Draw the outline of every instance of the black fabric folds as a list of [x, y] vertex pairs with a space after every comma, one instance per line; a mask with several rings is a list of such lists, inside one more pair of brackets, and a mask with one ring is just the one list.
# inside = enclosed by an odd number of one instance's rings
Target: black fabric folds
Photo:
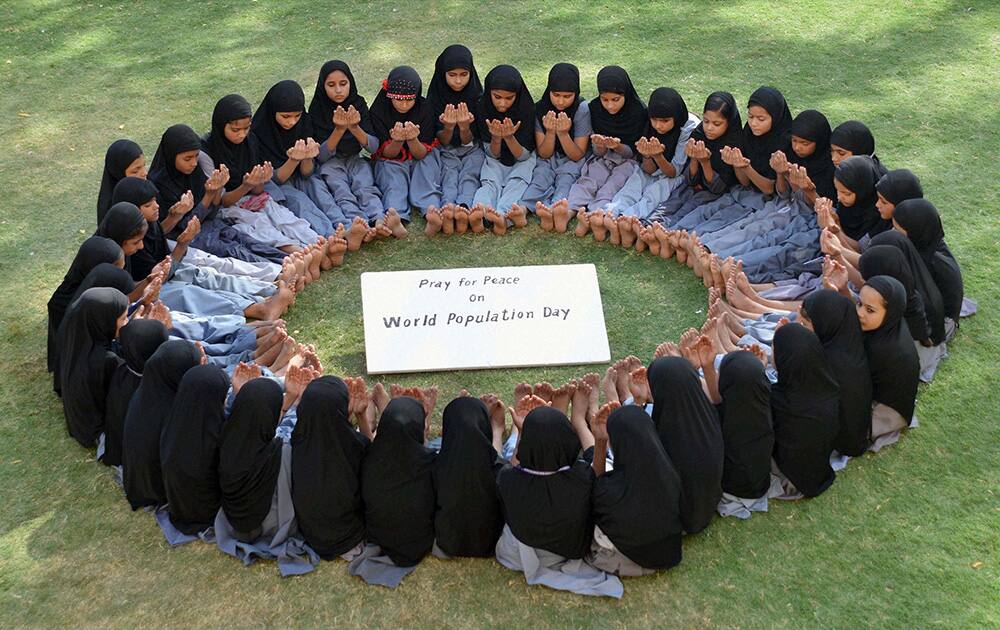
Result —
[[[525, 151], [533, 151], [535, 147], [534, 124], [535, 106], [531, 95], [519, 71], [511, 65], [498, 65], [487, 74], [484, 81], [484, 90], [477, 111], [476, 129], [480, 141], [487, 145], [492, 139], [486, 124], [487, 120], [503, 120], [508, 117], [515, 124], [522, 123], [514, 136]], [[514, 102], [507, 111], [501, 112], [494, 106], [491, 94], [492, 89], [514, 92], [516, 96]], [[502, 142], [499, 160], [504, 166], [511, 166], [517, 161], [506, 145]]]
[[[252, 118], [251, 131], [256, 140], [260, 160], [269, 161], [276, 170], [283, 165], [287, 159], [287, 150], [300, 140], [312, 137], [311, 118], [306, 114], [303, 88], [294, 80], [283, 80], [272, 86], [265, 96], [260, 106]], [[303, 115], [291, 129], [285, 129], [276, 121], [276, 113], [299, 112]]]
[[101, 222], [105, 214], [112, 204], [111, 199], [115, 185], [125, 176], [125, 170], [137, 159], [143, 155], [141, 147], [132, 140], [120, 139], [111, 144], [106, 153], [102, 178], [97, 205], [97, 223]]
[[944, 231], [941, 219], [937, 209], [931, 202], [921, 198], [911, 198], [898, 203], [894, 212], [894, 220], [906, 231], [906, 235], [913, 244], [931, 275], [940, 292], [945, 316], [957, 322], [959, 318], [964, 297], [964, 285], [960, 267], [944, 241]]
[[883, 175], [876, 184], [876, 190], [888, 201], [894, 205], [898, 205], [905, 200], [923, 198], [923, 189], [918, 177], [908, 169], [895, 169]]
[[943, 297], [928, 268], [915, 246], [908, 237], [895, 230], [890, 230], [872, 238], [871, 246], [887, 245], [897, 248], [902, 253], [913, 279], [915, 289], [921, 299], [929, 328], [930, 339], [936, 345], [945, 340], [945, 328], [944, 321], [945, 313]]
[[920, 374], [919, 358], [903, 317], [906, 301], [906, 290], [899, 281], [889, 276], [874, 276], [866, 280], [866, 285], [879, 293], [882, 297], [886, 311], [882, 324], [878, 329], [864, 333], [864, 341], [873, 383], [873, 399], [895, 410], [909, 423], [912, 421]]
[[[329, 60], [321, 67], [308, 112], [316, 141], [321, 143], [325, 142], [334, 131], [333, 116], [337, 107], [342, 107], [345, 111], [352, 106], [361, 114], [360, 127], [367, 133], [373, 133], [367, 103], [363, 96], [359, 95], [354, 77], [347, 63], [339, 60]], [[349, 92], [343, 103], [336, 103], [326, 94], [325, 83], [330, 74], [337, 71], [343, 72], [350, 84]], [[336, 155], [346, 157], [358, 154], [363, 149], [355, 137], [346, 131], [337, 145]]]
[[754, 499], [766, 495], [770, 485], [771, 459], [774, 442], [770, 401], [770, 385], [761, 362], [751, 353], [744, 351], [734, 351], [724, 356], [720, 364], [718, 386], [722, 401], [719, 407], [725, 454], [722, 484], [722, 491], [738, 497]]
[[244, 175], [249, 173], [253, 167], [261, 162], [254, 137], [249, 133], [240, 144], [231, 143], [225, 136], [225, 128], [227, 124], [234, 121], [252, 117], [252, 107], [245, 98], [237, 94], [230, 94], [221, 98], [213, 109], [211, 129], [202, 139], [202, 149], [213, 161], [217, 169], [224, 163], [228, 168], [231, 176], [225, 186], [227, 191], [231, 191], [239, 187], [242, 183]]
[[849, 120], [837, 126], [833, 131], [831, 137], [831, 144], [851, 152], [853, 156], [868, 156], [873, 160], [879, 172], [879, 176], [884, 175], [887, 171], [876, 154], [875, 140], [873, 134], [865, 124], [856, 120]]
[[[171, 255], [171, 251], [164, 233], [158, 220], [147, 221], [147, 229], [143, 239], [143, 248], [130, 256], [130, 272], [134, 280], [139, 281], [147, 277], [154, 267], [165, 258]], [[150, 181], [132, 177], [127, 177], [120, 181], [116, 187], [113, 196], [114, 203], [127, 202], [139, 207], [158, 197], [158, 191], [155, 185]]]
[[835, 171], [834, 178], [855, 194], [855, 203], [850, 206], [845, 206], [838, 201], [836, 207], [842, 230], [852, 239], [859, 240], [866, 234], [874, 236], [892, 228], [891, 222], [882, 219], [876, 206], [877, 196], [876, 185], [880, 178], [879, 172], [874, 162], [868, 156], [852, 156], [842, 161]]
[[902, 251], [889, 245], [875, 245], [867, 248], [859, 260], [858, 271], [865, 280], [877, 275], [883, 275], [890, 276], [899, 281], [904, 288], [906, 295], [905, 313], [904, 317], [913, 339], [919, 341], [929, 339], [929, 326], [922, 299], [915, 287], [913, 275]]

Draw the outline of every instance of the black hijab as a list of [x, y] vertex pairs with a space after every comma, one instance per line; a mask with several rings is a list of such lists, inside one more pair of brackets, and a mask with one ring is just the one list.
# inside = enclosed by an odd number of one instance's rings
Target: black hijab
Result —
[[[368, 107], [365, 98], [358, 94], [356, 82], [348, 64], [339, 60], [330, 60], [321, 67], [308, 112], [311, 123], [317, 142], [325, 142], [334, 131], [333, 116], [337, 107], [341, 107], [346, 111], [351, 105], [361, 114], [360, 127], [367, 133], [372, 133]], [[335, 71], [341, 71], [350, 82], [349, 94], [343, 103], [336, 103], [328, 97], [325, 87], [326, 79]], [[346, 157], [358, 154], [363, 149], [351, 133], [344, 133], [337, 146], [336, 155]]]
[[765, 109], [771, 117], [771, 128], [765, 133], [759, 136], [754, 135], [748, 122], [744, 128], [744, 156], [750, 160], [752, 168], [760, 175], [769, 179], [775, 179], [776, 175], [770, 165], [771, 154], [779, 150], [790, 154], [790, 142], [792, 119], [786, 100], [780, 91], [772, 87], [763, 86], [754, 91], [748, 101], [748, 107], [756, 105]]
[[792, 122], [791, 129], [791, 135], [816, 143], [815, 151], [809, 156], [801, 158], [792, 150], [787, 153], [788, 161], [805, 168], [808, 175], [816, 187], [816, 194], [821, 197], [836, 199], [836, 191], [833, 184], [834, 168], [831, 156], [830, 146], [831, 128], [827, 118], [820, 111], [809, 109], [799, 113]]
[[675, 153], [678, 140], [684, 126], [689, 121], [689, 114], [686, 104], [680, 94], [672, 88], [666, 87], [660, 87], [652, 92], [648, 104], [648, 114], [650, 118], [671, 118], [674, 124], [671, 130], [664, 134], [660, 134], [648, 123], [644, 137], [656, 137], [664, 147], [664, 157], [669, 161]]
[[[607, 66], [598, 71], [597, 80], [598, 96], [591, 100], [589, 106], [593, 130], [595, 134], [618, 138], [620, 142], [635, 151], [635, 143], [645, 133], [649, 123], [647, 109], [635, 89], [626, 71], [618, 66]], [[604, 92], [609, 92], [625, 96], [625, 103], [617, 114], [611, 114], [603, 106], [599, 94]]]
[[[147, 221], [147, 230], [143, 238], [143, 248], [130, 256], [130, 269], [133, 279], [138, 280], [144, 279], [158, 263], [172, 254], [159, 220]], [[113, 203], [127, 202], [139, 207], [158, 197], [158, 190], [153, 182], [146, 180], [127, 176], [116, 185], [113, 196]]]
[[435, 502], [432, 470], [435, 453], [424, 446], [424, 411], [422, 405], [413, 398], [401, 397], [391, 400], [382, 413], [376, 434], [362, 465], [362, 491], [368, 540], [379, 545], [397, 566], [407, 567], [414, 566], [431, 550], [434, 540], [434, 518]]
[[128, 500], [133, 510], [147, 506], [158, 506], [167, 502], [161, 469], [160, 451], [161, 435], [183, 377], [188, 370], [199, 364], [201, 354], [192, 342], [177, 339], [168, 341], [160, 345], [144, 366], [142, 379], [128, 406], [124, 424], [122, 447], [123, 485]]
[[680, 477], [659, 441], [655, 428], [641, 406], [627, 405], [616, 410], [608, 417], [607, 424], [610, 445], [614, 453], [614, 470], [595, 479], [593, 490], [593, 511], [595, 523], [621, 553], [643, 568], [656, 570], [667, 569], [680, 563], [682, 555], [682, 525], [680, 516], [682, 487]]
[[219, 450], [219, 478], [221, 493], [221, 506], [231, 526], [240, 534], [248, 534], [259, 528], [270, 511], [281, 465], [282, 439], [274, 435], [281, 416], [283, 394], [281, 386], [273, 380], [266, 378], [255, 378], [241, 387], [234, 400], [229, 417], [223, 425]]
[[91, 288], [110, 287], [118, 290], [128, 297], [135, 288], [135, 283], [129, 273], [114, 264], [108, 263], [101, 263], [90, 272], [77, 290], [73, 297], [73, 302], [85, 291]]
[[921, 198], [912, 198], [898, 203], [894, 212], [894, 219], [907, 233], [906, 235], [913, 244], [931, 275], [941, 294], [944, 314], [955, 322], [959, 320], [964, 293], [963, 279], [959, 265], [944, 241], [944, 231], [941, 219], [937, 209], [931, 202]]
[[[201, 151], [201, 140], [197, 133], [187, 125], [177, 124], [166, 129], [162, 136], [151, 165], [148, 179], [156, 185], [161, 222], [167, 217], [170, 208], [180, 200], [183, 194], [190, 190], [196, 203], [200, 203], [205, 194], [205, 184], [207, 177], [199, 165], [188, 175], [181, 173], [176, 167], [176, 156], [181, 153], [197, 150]], [[170, 234], [175, 235], [183, 231], [193, 214], [189, 213], [179, 221]], [[212, 216], [208, 215], [206, 221]]]
[[[474, 64], [472, 52], [465, 46], [460, 44], [454, 44], [445, 48], [436, 60], [434, 73], [428, 87], [427, 98], [435, 117], [440, 116], [448, 104], [455, 106], [464, 102], [475, 117], [478, 103], [483, 93], [483, 87]], [[470, 73], [469, 81], [461, 91], [456, 92], [448, 86], [446, 76], [447, 72], [456, 69], [464, 69]], [[453, 134], [450, 146], [461, 146], [461, 141], [459, 134]]]
[[856, 120], [850, 120], [842, 123], [835, 128], [831, 135], [830, 143], [851, 152], [853, 156], [869, 156], [875, 164], [880, 176], [885, 174], [887, 170], [882, 164], [875, 152], [875, 140], [873, 134], [865, 124]]
[[361, 492], [361, 467], [369, 441], [350, 424], [348, 413], [349, 397], [347, 385], [338, 377], [324, 376], [309, 383], [297, 405], [297, 422], [291, 435], [292, 459], [291, 475], [292, 489], [291, 494], [300, 531], [308, 544], [324, 559], [331, 559], [350, 550], [363, 540], [365, 532], [364, 513]]
[[873, 236], [892, 228], [891, 222], [882, 219], [876, 206], [877, 198], [876, 184], [881, 178], [874, 162], [868, 156], [852, 156], [842, 161], [835, 171], [834, 178], [855, 194], [855, 203], [847, 208], [837, 201], [836, 209], [842, 229], [852, 239], [859, 240], [866, 234]]
[[854, 457], [862, 454], [868, 449], [871, 424], [871, 408], [872, 394], [871, 377], [864, 347], [863, 337], [854, 301], [832, 289], [821, 289], [810, 294], [803, 302], [803, 307], [823, 348], [827, 362], [839, 386], [840, 395], [839, 412], [839, 431], [833, 447], [842, 454]]
[[[96, 235], [109, 238], [121, 247], [125, 241], [148, 229], [148, 225], [142, 213], [137, 206], [129, 202], [120, 202], [112, 205], [99, 225]], [[126, 256], [124, 269], [135, 276], [132, 270], [132, 256]]]
[[710, 523], [722, 493], [721, 486], [724, 464], [724, 447], [722, 433], [716, 411], [704, 393], [698, 375], [687, 360], [677, 357], [655, 359], [648, 368], [648, 380], [653, 399], [652, 417], [661, 442], [682, 480], [681, 520], [687, 533], [692, 534], [700, 532]]
[[116, 334], [117, 320], [128, 308], [127, 298], [115, 288], [92, 288], [82, 294], [68, 309], [59, 332], [60, 340], [59, 381], [62, 385], [62, 400], [67, 429], [70, 435], [85, 447], [93, 447], [103, 427], [106, 394], [111, 377], [121, 361], [110, 349]]
[[[533, 99], [519, 71], [511, 65], [497, 65], [485, 77], [483, 93], [477, 108], [477, 119], [474, 123], [480, 140], [485, 144], [492, 140], [486, 122], [488, 120], [501, 120], [509, 117], [514, 124], [522, 123], [514, 136], [525, 151], [533, 151], [535, 147], [534, 122], [535, 108]], [[516, 96], [514, 102], [506, 112], [499, 112], [494, 105], [491, 93], [493, 89], [514, 92]], [[505, 166], [512, 166], [517, 161], [505, 143], [501, 143], [501, 153], [498, 160]]]
[[[519, 467], [504, 467], [498, 475], [498, 492], [506, 521], [515, 537], [524, 544], [572, 559], [583, 558], [590, 549], [593, 533], [591, 502], [594, 474], [590, 464], [578, 458], [581, 445], [565, 414], [544, 405], [532, 411], [525, 417], [517, 453]], [[537, 475], [529, 471], [555, 474]]]
[[221, 495], [218, 473], [220, 436], [225, 418], [224, 409], [230, 384], [228, 376], [217, 364], [207, 364], [193, 367], [184, 374], [162, 433], [160, 444], [160, 455], [165, 492], [168, 500], [170, 521], [182, 533], [194, 535], [212, 526], [221, 504]]
[[945, 313], [943, 297], [933, 277], [916, 248], [909, 238], [896, 230], [890, 230], [872, 238], [871, 245], [890, 245], [901, 251], [908, 266], [914, 281], [914, 286], [921, 299], [929, 328], [930, 339], [936, 345], [945, 340], [945, 330], [944, 321]]
[[126, 139], [119, 139], [111, 144], [106, 153], [102, 178], [97, 205], [97, 222], [100, 223], [108, 209], [113, 203], [111, 199], [115, 185], [125, 176], [125, 170], [137, 159], [143, 155], [141, 147], [133, 141]]
[[[725, 183], [724, 190], [738, 184], [738, 179], [732, 166], [722, 161], [722, 149], [728, 147], [743, 147], [742, 124], [740, 113], [734, 97], [730, 92], [718, 91], [710, 94], [705, 103], [703, 111], [719, 111], [726, 117], [728, 122], [726, 132], [714, 140], [707, 137], [704, 131], [704, 122], [700, 123], [691, 134], [692, 139], [703, 142], [711, 152], [709, 160], [714, 174]], [[691, 183], [699, 183], [706, 187], [703, 173], [699, 170], [699, 180]]]
[[225, 186], [227, 191], [232, 191], [241, 185], [245, 175], [261, 162], [253, 134], [248, 134], [242, 143], [236, 144], [229, 141], [225, 135], [225, 126], [233, 121], [252, 117], [252, 107], [245, 98], [237, 94], [229, 94], [218, 101], [213, 110], [210, 132], [202, 138], [202, 150], [211, 157], [216, 168], [225, 163], [230, 172], [230, 178]]
[[48, 370], [58, 376], [58, 361], [59, 355], [58, 330], [66, 312], [73, 300], [78, 288], [92, 270], [101, 263], [114, 263], [122, 257], [122, 251], [119, 245], [112, 240], [101, 236], [92, 236], [85, 240], [80, 246], [60, 285], [55, 290], [47, 303], [48, 319], [47, 359]]
[[146, 362], [169, 337], [168, 333], [164, 325], [158, 321], [149, 319], [134, 319], [124, 326], [119, 333], [119, 351], [125, 362], [118, 366], [111, 378], [106, 396], [104, 422], [104, 451], [101, 461], [107, 466], [117, 466], [122, 464], [122, 449], [125, 419], [130, 401], [139, 386]]
[[[569, 63], [557, 63], [549, 71], [546, 87], [542, 96], [535, 105], [535, 117], [538, 124], [542, 124], [542, 120], [548, 112], [565, 113], [571, 122], [569, 137], [575, 137], [572, 123], [582, 101], [580, 94], [580, 76], [578, 68], [574, 65]], [[572, 104], [564, 110], [555, 109], [549, 96], [552, 91], [559, 92], [572, 92], [577, 96]], [[556, 141], [555, 146], [555, 151], [561, 155], [565, 155], [560, 142]]]
[[[390, 140], [390, 131], [396, 123], [410, 122], [420, 127], [418, 139], [421, 143], [430, 146], [435, 142], [435, 133], [437, 118], [430, 103], [421, 95], [422, 83], [419, 74], [410, 66], [398, 66], [392, 70], [383, 82], [382, 88], [374, 100], [370, 111], [373, 133], [382, 144]], [[397, 112], [391, 101], [396, 98], [413, 98], [417, 101], [410, 110], [405, 113]]]
[[858, 271], [865, 280], [877, 275], [884, 275], [892, 277], [901, 283], [906, 293], [905, 318], [909, 332], [914, 340], [921, 341], [929, 338], [929, 326], [922, 299], [915, 287], [913, 277], [902, 251], [889, 245], [878, 245], [868, 247], [859, 260]]
[[779, 379], [772, 387], [771, 400], [775, 437], [774, 460], [781, 472], [807, 497], [815, 497], [825, 491], [834, 481], [836, 475], [830, 465], [829, 458], [839, 431], [839, 388], [835, 377], [826, 360], [822, 344], [817, 336], [799, 324], [791, 323], [778, 328], [773, 341], [773, 356]]
[[923, 198], [923, 190], [918, 177], [908, 169], [895, 169], [883, 175], [876, 184], [876, 190], [888, 201], [894, 205], [898, 205], [905, 200]]
[[[284, 80], [277, 83], [270, 88], [252, 119], [251, 130], [257, 142], [258, 152], [261, 160], [270, 161], [275, 170], [287, 161], [287, 150], [300, 140], [312, 137], [312, 128], [310, 118], [306, 113], [304, 93], [301, 86], [295, 80]], [[286, 130], [275, 120], [278, 112], [299, 112], [303, 115], [291, 129]]]
[[766, 495], [770, 485], [771, 458], [774, 442], [770, 401], [770, 385], [761, 362], [751, 353], [744, 351], [734, 351], [724, 356], [720, 364], [718, 386], [722, 401], [719, 407], [725, 454], [723, 475], [721, 485], [724, 492], [743, 498], [757, 498]]
[[906, 291], [902, 284], [893, 277], [880, 275], [869, 278], [865, 284], [882, 295], [886, 311], [882, 324], [878, 329], [864, 333], [864, 341], [872, 378], [874, 400], [895, 409], [909, 424], [913, 416], [920, 372], [919, 358], [903, 316], [906, 300]]
[[447, 555], [465, 557], [492, 557], [503, 526], [503, 518], [497, 494], [497, 473], [504, 462], [492, 447], [492, 429], [487, 408], [481, 400], [469, 397], [460, 397], [450, 402], [444, 409], [442, 423], [442, 447], [434, 465], [433, 474], [436, 500], [435, 529], [437, 544]]

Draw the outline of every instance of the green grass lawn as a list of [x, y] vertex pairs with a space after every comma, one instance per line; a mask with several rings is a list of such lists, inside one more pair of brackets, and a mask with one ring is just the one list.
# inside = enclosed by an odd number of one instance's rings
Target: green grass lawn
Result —
[[[150, 2], [112, 3], [11, 0], [0, 4], [0, 190], [4, 190], [0, 223], [0, 616], [4, 625], [273, 625], [765, 627], [848, 626], [1000, 626], [1000, 441], [997, 366], [998, 185], [1000, 57], [1000, 6], [992, 0], [927, 0], [808, 2], [531, 3], [389, 2], [327, 4], [312, 2]], [[834, 124], [857, 117], [873, 128], [884, 163], [913, 169], [944, 216], [949, 243], [962, 265], [968, 294], [978, 299], [982, 313], [964, 323], [933, 386], [921, 388], [917, 411], [922, 424], [891, 450], [853, 462], [821, 499], [780, 505], [746, 522], [725, 519], [685, 542], [683, 565], [660, 576], [628, 580], [620, 603], [525, 587], [523, 577], [487, 560], [427, 561], [394, 592], [348, 577], [343, 562], [324, 563], [311, 576], [282, 580], [272, 562], [247, 568], [205, 544], [169, 550], [151, 517], [130, 512], [107, 470], [67, 436], [44, 366], [45, 303], [83, 238], [94, 230], [95, 204], [105, 147], [118, 136], [136, 139], [151, 157], [163, 128], [180, 121], [204, 132], [217, 97], [238, 90], [256, 104], [274, 81], [294, 77], [311, 93], [318, 67], [329, 58], [345, 58], [370, 101], [378, 83], [395, 64], [413, 64], [428, 82], [438, 51], [456, 40], [473, 48], [481, 77], [497, 62], [517, 64], [537, 97], [552, 63], [569, 60], [581, 67], [585, 96], [594, 96], [594, 74], [606, 63], [626, 66], [643, 97], [660, 84], [678, 88], [694, 112], [713, 89], [731, 90], [741, 103], [761, 83], [782, 88], [794, 112], [811, 107], [825, 112]], [[704, 319], [704, 289], [685, 267], [566, 236], [544, 235], [535, 225], [513, 235], [424, 239], [423, 235], [370, 247], [308, 289], [286, 317], [296, 337], [316, 343], [329, 372], [358, 374], [364, 367], [358, 273], [366, 270], [589, 262], [598, 265], [612, 355], [642, 354]], [[516, 380], [564, 379], [589, 367], [410, 375], [400, 382], [440, 385], [447, 397], [462, 387], [508, 395]]]

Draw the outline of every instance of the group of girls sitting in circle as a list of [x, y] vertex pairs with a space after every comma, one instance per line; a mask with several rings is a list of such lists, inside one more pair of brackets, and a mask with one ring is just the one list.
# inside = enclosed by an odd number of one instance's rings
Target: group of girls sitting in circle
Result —
[[[707, 528], [715, 513], [743, 518], [767, 509], [768, 499], [814, 497], [826, 491], [848, 459], [891, 443], [913, 422], [919, 380], [930, 380], [960, 319], [976, 308], [963, 294], [961, 272], [945, 242], [941, 219], [913, 172], [883, 167], [868, 128], [854, 120], [832, 128], [821, 112], [806, 109], [793, 118], [780, 91], [763, 86], [749, 97], [746, 126], [732, 94], [713, 92], [697, 117], [673, 88], [657, 88], [644, 104], [623, 68], [609, 65], [597, 74], [597, 98], [583, 101], [576, 66], [556, 64], [537, 103], [513, 66], [497, 65], [481, 84], [469, 49], [454, 44], [439, 56], [426, 98], [413, 68], [394, 68], [369, 109], [346, 63], [332, 60], [321, 68], [309, 108], [295, 81], [277, 82], [256, 111], [238, 94], [221, 98], [204, 137], [181, 123], [165, 129], [149, 168], [137, 143], [118, 139], [107, 151], [95, 235], [85, 240], [49, 303], [48, 363], [71, 436], [116, 471], [130, 507], [152, 512], [171, 545], [202, 539], [241, 559], [275, 558], [283, 575], [309, 572], [320, 559], [345, 558], [350, 574], [394, 588], [426, 555], [492, 557], [533, 583], [590, 595], [622, 596], [621, 578], [667, 569], [681, 561], [682, 538]], [[373, 238], [405, 237], [414, 206], [426, 217], [426, 233], [504, 232], [538, 214], [542, 230], [575, 233], [688, 265], [710, 291], [706, 324], [658, 347], [648, 367], [634, 356], [560, 386], [520, 384], [508, 406], [495, 393], [473, 398], [464, 391], [443, 410], [442, 435], [430, 441], [429, 425], [439, 392], [325, 375], [315, 348], [290, 338], [282, 318], [298, 292]]]

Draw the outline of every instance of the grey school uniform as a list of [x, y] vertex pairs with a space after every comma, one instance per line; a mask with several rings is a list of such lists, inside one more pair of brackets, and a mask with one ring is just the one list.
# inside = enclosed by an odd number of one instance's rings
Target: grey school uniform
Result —
[[[347, 222], [351, 222], [356, 217], [360, 217], [372, 223], [383, 214], [381, 195], [375, 181], [371, 163], [359, 153], [345, 156], [339, 153], [331, 153], [325, 142], [320, 144], [320, 153], [317, 159], [320, 164], [319, 174]], [[372, 155], [378, 148], [378, 141], [373, 135], [367, 134], [368, 140], [365, 147]]]
[[[266, 282], [272, 282], [276, 280], [282, 268], [280, 264], [267, 261], [259, 262], [244, 261], [239, 259], [219, 256], [189, 246], [184, 261], [194, 266], [199, 267], [209, 268], [223, 274], [245, 277]], [[176, 246], [176, 242], [167, 240], [171, 251]]]
[[218, 364], [229, 372], [241, 361], [252, 362], [257, 345], [256, 330], [245, 325], [246, 321], [242, 315], [197, 316], [178, 311], [171, 313], [173, 327], [170, 331], [171, 337], [200, 342], [210, 362]]
[[442, 146], [438, 148], [440, 170], [439, 181], [442, 204], [457, 204], [468, 208], [472, 206], [474, 197], [480, 185], [480, 177], [483, 164], [486, 156], [482, 146], [474, 139], [471, 143], [459, 146]]
[[375, 182], [382, 194], [383, 213], [393, 207], [404, 221], [410, 221], [410, 206], [418, 208], [422, 213], [426, 213], [427, 208], [432, 205], [438, 207], [442, 206], [442, 197], [439, 177], [441, 169], [440, 154], [437, 149], [432, 149], [420, 160], [412, 159], [403, 161], [383, 159], [377, 160], [375, 166]]
[[[529, 185], [522, 196], [523, 203], [533, 212], [537, 201], [549, 206], [561, 199], [568, 198], [570, 189], [580, 176], [584, 164], [588, 157], [587, 153], [578, 161], [571, 160], [565, 155], [556, 150], [550, 158], [544, 159], [536, 156], [536, 162]], [[572, 132], [575, 138], [591, 136], [592, 130], [588, 101], [582, 100], [573, 118]], [[535, 132], [544, 133], [544, 129], [536, 117], [535, 122]]]
[[319, 234], [326, 237], [333, 233], [337, 225], [346, 225], [348, 221], [325, 183], [315, 172], [307, 177], [297, 171], [282, 184], [274, 180], [285, 195], [285, 204], [292, 213], [308, 222], [311, 228]]
[[603, 155], [593, 154], [587, 158], [581, 170], [580, 176], [571, 187], [567, 196], [570, 208], [579, 208], [583, 207], [593, 210], [604, 209], [639, 167], [630, 149], [626, 148], [628, 155], [624, 156], [618, 152], [609, 150]]
[[474, 196], [473, 205], [480, 204], [493, 208], [502, 215], [506, 215], [514, 203], [520, 203], [531, 179], [537, 159], [534, 151], [523, 150], [520, 157], [512, 166], [504, 166], [497, 157], [492, 154], [489, 146], [485, 144], [483, 148], [485, 156], [480, 175], [480, 186]]

